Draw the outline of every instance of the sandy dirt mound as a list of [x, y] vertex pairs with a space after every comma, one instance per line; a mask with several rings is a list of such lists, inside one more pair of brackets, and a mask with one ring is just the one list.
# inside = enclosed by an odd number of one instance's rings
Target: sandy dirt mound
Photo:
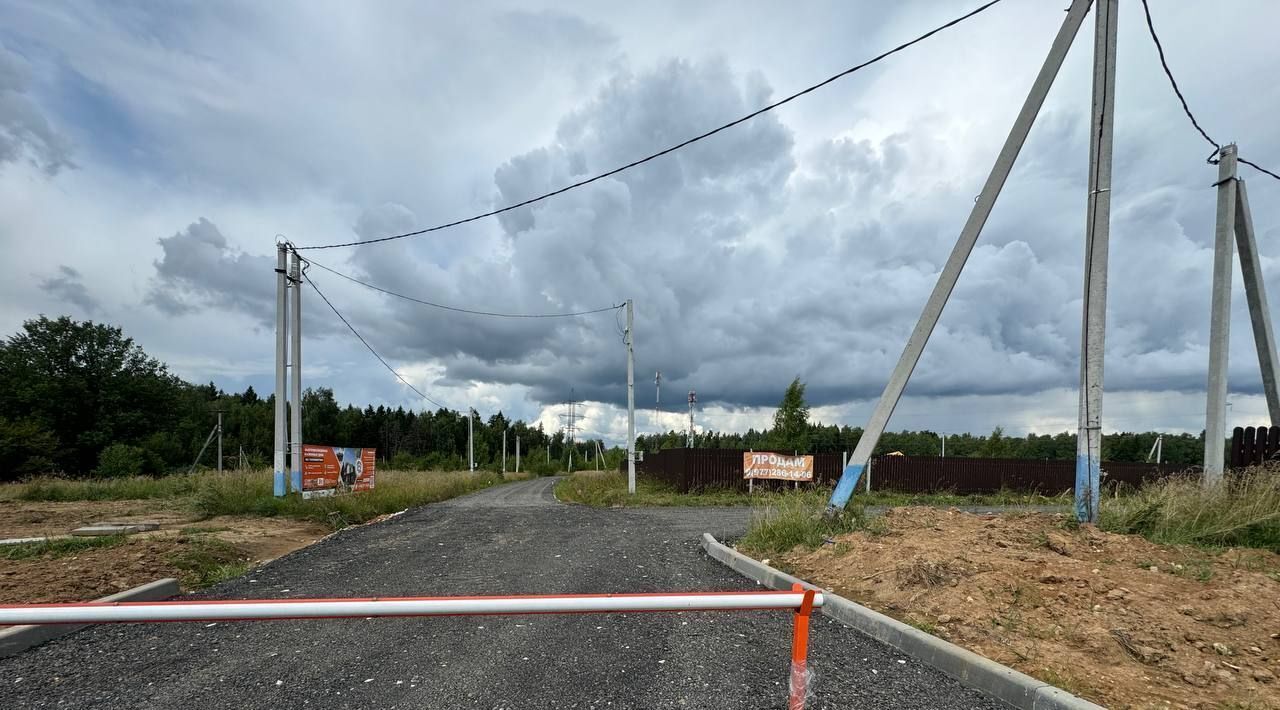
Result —
[[1280, 555], [1256, 550], [1209, 551], [1156, 545], [1137, 537], [1101, 532], [1089, 526], [1074, 530], [1065, 516], [1042, 514], [987, 516], [924, 508], [902, 508], [884, 515], [882, 531], [847, 534], [813, 552], [794, 551], [774, 561], [797, 575], [1021, 671], [1111, 708], [1280, 708]]

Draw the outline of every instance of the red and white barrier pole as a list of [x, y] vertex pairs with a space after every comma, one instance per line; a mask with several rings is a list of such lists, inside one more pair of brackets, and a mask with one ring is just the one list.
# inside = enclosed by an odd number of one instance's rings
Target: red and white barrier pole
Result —
[[455, 615], [506, 615], [568, 613], [795, 610], [791, 664], [789, 710], [803, 710], [808, 690], [806, 662], [810, 613], [824, 603], [822, 594], [796, 586], [789, 592], [737, 592], [654, 594], [589, 594], [577, 595], [297, 599], [41, 604], [0, 606], [0, 625], [240, 621], [286, 619], [450, 616]]
[[[721, 592], [717, 593], [650, 594], [606, 594], [523, 596], [373, 598], [362, 599], [244, 600], [46, 604], [0, 606], [0, 625], [19, 624], [62, 624], [258, 620], [314, 618], [345, 618], [515, 614], [639, 612], [766, 610], [800, 609], [806, 594], [794, 592]], [[815, 605], [821, 606], [821, 595], [817, 595]]]

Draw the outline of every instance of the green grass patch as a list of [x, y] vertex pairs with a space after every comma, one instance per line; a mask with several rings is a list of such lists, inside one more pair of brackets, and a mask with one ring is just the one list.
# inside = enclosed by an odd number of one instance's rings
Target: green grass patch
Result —
[[1004, 489], [990, 494], [961, 494], [949, 492], [927, 493], [906, 493], [891, 491], [873, 491], [869, 493], [857, 492], [854, 496], [854, 501], [868, 507], [930, 506], [934, 507], [995, 506], [1004, 507], [1027, 506], [1042, 506], [1069, 507], [1074, 503], [1070, 491], [1055, 495], [1046, 495]]
[[48, 559], [69, 556], [90, 550], [113, 547], [125, 542], [127, 536], [121, 535], [94, 537], [75, 537], [36, 542], [0, 546], [0, 558], [8, 560], [19, 560], [41, 558]]
[[305, 500], [295, 494], [277, 499], [272, 492], [272, 479], [268, 472], [236, 472], [220, 474], [205, 474], [193, 498], [197, 513], [206, 518], [221, 515], [278, 516], [324, 523], [336, 529], [365, 522], [378, 516], [455, 497], [501, 483], [503, 479], [497, 474], [489, 472], [448, 472], [378, 471], [375, 489], [354, 494]]
[[748, 532], [738, 543], [738, 547], [753, 554], [762, 553], [776, 554], [789, 551], [797, 547], [813, 549], [841, 534], [862, 530], [876, 533], [882, 529], [882, 520], [868, 516], [861, 505], [851, 505], [831, 516], [824, 514], [826, 499], [822, 491], [802, 492], [788, 494], [776, 494], [762, 504], [753, 508], [752, 519]]
[[651, 479], [638, 479], [636, 495], [628, 495], [626, 475], [616, 472], [579, 471], [568, 476], [555, 484], [555, 494], [559, 500], [598, 507], [645, 506], [743, 506], [752, 504], [752, 498], [745, 493], [726, 488], [712, 488], [690, 493], [680, 493], [674, 486]]
[[63, 479], [47, 477], [5, 486], [0, 498], [25, 501], [97, 501], [153, 499], [183, 497], [194, 494], [205, 474], [191, 475], [176, 475], [156, 478], [143, 476], [103, 479]]
[[1253, 468], [1229, 476], [1220, 483], [1210, 487], [1203, 486], [1199, 477], [1176, 477], [1148, 485], [1130, 494], [1109, 497], [1102, 500], [1100, 527], [1108, 531], [1140, 535], [1159, 544], [1182, 544], [1206, 547], [1238, 547], [1257, 548], [1280, 552], [1280, 470], [1273, 466]]
[[179, 536], [176, 541], [180, 548], [168, 555], [168, 561], [179, 570], [180, 581], [183, 587], [189, 589], [201, 589], [243, 574], [249, 569], [249, 563], [240, 550], [230, 543], [204, 534]]
[[[645, 478], [638, 479], [636, 496], [627, 495], [625, 475], [617, 472], [582, 471], [571, 474], [557, 484], [555, 493], [560, 500], [600, 507], [641, 506], [738, 506], [757, 505], [776, 496], [795, 495], [786, 489], [761, 490], [753, 494], [727, 487], [713, 487], [682, 494], [670, 484]], [[960, 506], [1045, 506], [1070, 507], [1073, 502], [1069, 493], [1053, 496], [1004, 490], [995, 493], [982, 495], [963, 495], [952, 493], [911, 494], [888, 491], [874, 491], [869, 494], [858, 492], [854, 498], [854, 503], [866, 507], [927, 506], [941, 507]], [[804, 488], [798, 493], [821, 497], [820, 506], [825, 507], [829, 489]]]

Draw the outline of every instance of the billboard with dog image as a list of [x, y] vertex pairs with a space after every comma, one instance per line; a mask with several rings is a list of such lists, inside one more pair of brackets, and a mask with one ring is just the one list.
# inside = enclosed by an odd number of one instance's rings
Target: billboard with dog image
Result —
[[302, 453], [302, 498], [322, 497], [374, 489], [376, 452], [375, 448], [362, 448], [304, 445]]

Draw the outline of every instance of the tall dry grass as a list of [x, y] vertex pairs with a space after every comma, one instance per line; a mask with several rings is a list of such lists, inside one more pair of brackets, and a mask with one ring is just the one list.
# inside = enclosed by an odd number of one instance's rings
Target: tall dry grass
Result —
[[1100, 526], [1109, 531], [1140, 535], [1157, 543], [1260, 548], [1280, 552], [1280, 466], [1268, 465], [1230, 473], [1217, 485], [1205, 488], [1198, 475], [1176, 477], [1147, 485], [1135, 491], [1104, 498], [1100, 511]]

